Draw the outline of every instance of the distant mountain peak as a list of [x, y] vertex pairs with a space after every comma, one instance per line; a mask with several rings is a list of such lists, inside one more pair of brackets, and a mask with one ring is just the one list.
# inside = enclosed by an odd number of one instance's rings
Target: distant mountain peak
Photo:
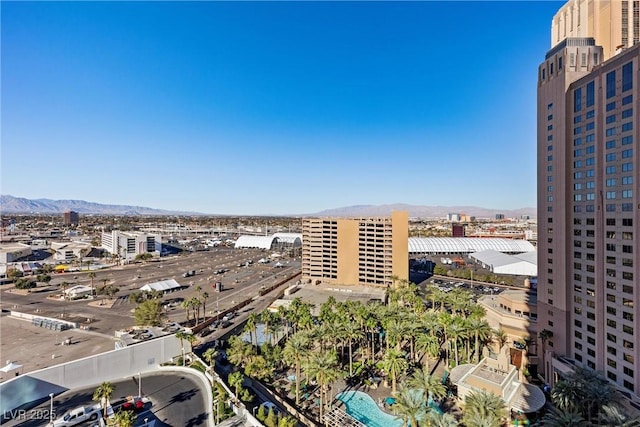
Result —
[[202, 215], [194, 212], [174, 211], [164, 210], [138, 206], [101, 204], [94, 202], [89, 202], [81, 200], [55, 200], [43, 198], [37, 199], [31, 199], [16, 197], [9, 195], [0, 195], [0, 212], [3, 214], [19, 213], [28, 214], [60, 214], [71, 209], [81, 214], [127, 215], [131, 216], [144, 215]]

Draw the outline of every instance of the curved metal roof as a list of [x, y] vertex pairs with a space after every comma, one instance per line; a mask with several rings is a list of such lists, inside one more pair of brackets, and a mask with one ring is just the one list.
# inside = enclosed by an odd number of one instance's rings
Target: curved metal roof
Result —
[[287, 233], [282, 232], [273, 234], [273, 237], [277, 238], [280, 243], [290, 244], [296, 246], [301, 246], [302, 242], [302, 233]]
[[413, 237], [408, 239], [409, 253], [468, 253], [477, 252], [485, 250], [493, 250], [505, 253], [513, 253], [532, 252], [537, 249], [527, 240], [519, 240], [499, 238], [467, 238], [439, 237], [427, 238]]
[[271, 249], [273, 243], [276, 238], [273, 236], [261, 236], [243, 235], [237, 238], [234, 248], [258, 248], [267, 250]]

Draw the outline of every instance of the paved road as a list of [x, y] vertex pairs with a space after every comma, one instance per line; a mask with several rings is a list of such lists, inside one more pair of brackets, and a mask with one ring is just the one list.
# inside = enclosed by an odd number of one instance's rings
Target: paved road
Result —
[[[209, 413], [206, 406], [206, 400], [199, 380], [187, 374], [173, 372], [171, 373], [161, 373], [143, 374], [142, 379], [142, 394], [151, 400], [151, 405], [138, 415], [136, 426], [144, 424], [145, 418], [149, 421], [156, 420], [155, 427], [164, 427], [168, 426], [185, 427], [206, 426]], [[95, 387], [68, 391], [54, 398], [54, 414], [59, 417], [69, 410], [79, 406], [93, 404], [91, 400]], [[48, 400], [39, 406], [27, 411], [22, 419], [16, 419], [3, 424], [9, 427], [28, 427], [47, 426], [50, 404]], [[138, 394], [138, 382], [137, 377], [123, 379], [111, 382], [116, 386], [112, 402], [116, 402], [119, 398]], [[29, 417], [43, 418], [43, 414], [45, 419], [24, 419]]]

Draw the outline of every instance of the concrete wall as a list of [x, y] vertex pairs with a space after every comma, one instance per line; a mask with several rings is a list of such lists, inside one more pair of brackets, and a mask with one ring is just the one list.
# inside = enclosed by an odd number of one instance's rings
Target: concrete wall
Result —
[[[5, 413], [17, 408], [24, 407], [32, 402], [48, 399], [48, 394], [52, 392], [58, 394], [65, 390], [86, 387], [103, 382], [151, 371], [156, 370], [160, 364], [171, 361], [175, 357], [181, 355], [182, 347], [180, 341], [174, 335], [170, 335], [156, 339], [47, 368], [19, 376], [0, 384], [0, 413]], [[191, 351], [185, 341], [185, 351]]]

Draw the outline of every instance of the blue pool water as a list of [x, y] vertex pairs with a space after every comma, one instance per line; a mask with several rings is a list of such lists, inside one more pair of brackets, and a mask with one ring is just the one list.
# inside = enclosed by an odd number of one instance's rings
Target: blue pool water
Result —
[[[402, 423], [401, 419], [382, 411], [375, 402], [368, 394], [358, 391], [351, 391], [338, 394], [335, 398], [345, 403], [346, 411], [348, 414], [364, 424], [368, 427], [401, 427]], [[428, 404], [432, 411], [442, 414], [440, 407], [433, 401], [430, 398]], [[394, 398], [387, 398], [387, 403], [395, 402]]]
[[394, 416], [386, 413], [380, 409], [374, 400], [366, 393], [358, 391], [350, 391], [339, 393], [335, 398], [345, 403], [347, 413], [368, 427], [402, 427], [402, 421]]

